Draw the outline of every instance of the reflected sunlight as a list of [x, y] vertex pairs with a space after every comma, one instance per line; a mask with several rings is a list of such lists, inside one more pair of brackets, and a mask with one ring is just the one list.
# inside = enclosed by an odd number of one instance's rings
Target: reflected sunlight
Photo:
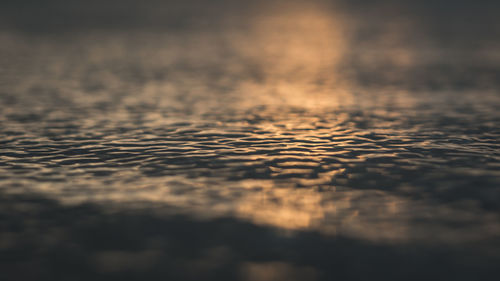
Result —
[[[483, 146], [491, 145], [490, 137], [481, 135], [468, 139], [462, 122], [494, 127], [495, 119], [485, 118], [484, 112], [494, 115], [497, 96], [487, 92], [478, 103], [475, 93], [456, 95], [409, 91], [403, 86], [389, 93], [367, 87], [369, 93], [358, 93], [364, 80], [383, 81], [383, 77], [396, 77], [400, 70], [419, 66], [418, 57], [435, 57], [401, 42], [406, 28], [397, 26], [370, 44], [358, 46], [348, 32], [346, 16], [319, 5], [304, 4], [300, 6], [267, 6], [248, 19], [245, 32], [229, 28], [223, 34], [199, 29], [186, 32], [138, 33], [116, 36], [104, 34], [84, 34], [72, 41], [62, 36], [63, 45], [46, 39], [33, 39], [39, 48], [20, 57], [31, 62], [15, 70], [25, 74], [22, 82], [3, 89], [17, 106], [6, 107], [0, 116], [9, 152], [2, 156], [5, 178], [2, 182], [6, 193], [40, 193], [67, 204], [98, 203], [111, 210], [120, 208], [171, 207], [168, 212], [188, 214], [198, 218], [231, 217], [288, 231], [312, 231], [373, 241], [463, 241], [484, 239], [500, 234], [500, 216], [478, 206], [484, 196], [480, 193], [466, 209], [416, 196], [402, 191], [428, 188], [437, 193], [434, 183], [441, 181], [453, 186], [454, 177], [446, 178], [430, 172], [440, 168], [436, 163], [450, 163], [450, 174], [466, 162], [476, 174], [490, 176], [499, 174], [496, 164], [476, 160]], [[445, 125], [458, 142], [442, 144], [438, 134]], [[345, 74], [348, 63], [353, 71], [377, 70], [357, 80]], [[10, 47], [24, 44], [22, 37], [4, 35]], [[432, 224], [436, 220], [459, 222], [464, 228], [458, 232], [451, 224]], [[427, 176], [423, 184], [414, 179]], [[20, 170], [17, 176], [7, 169]], [[466, 115], [468, 110], [482, 113]], [[88, 64], [79, 64], [83, 56]], [[406, 79], [415, 78], [406, 71]]]
[[319, 103], [334, 100], [338, 98], [332, 90], [340, 94], [344, 92], [345, 81], [338, 76], [338, 67], [346, 52], [347, 42], [347, 34], [344, 28], [341, 15], [332, 14], [331, 10], [316, 3], [283, 6], [264, 6], [259, 13], [252, 18], [248, 34], [235, 34], [231, 39], [232, 47], [240, 52], [245, 61], [251, 62], [261, 73], [259, 79], [244, 81], [240, 91], [256, 99], [267, 99], [262, 102], [303, 106], [309, 104], [315, 106]]

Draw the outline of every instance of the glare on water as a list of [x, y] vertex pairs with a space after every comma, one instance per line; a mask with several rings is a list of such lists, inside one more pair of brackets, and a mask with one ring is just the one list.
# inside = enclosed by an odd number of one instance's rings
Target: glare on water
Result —
[[[21, 215], [44, 213], [11, 197], [33, 195], [50, 200], [60, 208], [94, 205], [105, 215], [148, 211], [161, 218], [181, 218], [201, 224], [232, 220], [235, 230], [242, 224], [251, 225], [255, 235], [270, 229], [281, 239], [313, 233], [328, 238], [350, 239], [371, 245], [459, 245], [494, 240], [500, 235], [499, 197], [500, 129], [497, 52], [491, 47], [478, 48], [473, 56], [466, 57], [470, 50], [447, 50], [417, 31], [408, 19], [394, 19], [380, 34], [331, 6], [312, 5], [263, 5], [258, 12], [249, 12], [242, 25], [169, 31], [91, 32], [37, 37], [4, 31], [0, 38], [0, 60], [4, 66], [0, 80], [0, 134], [0, 198], [13, 206], [9, 212]], [[274, 256], [267, 261], [243, 260], [237, 268], [249, 280], [290, 280], [299, 276], [312, 280], [320, 275], [307, 263], [295, 266]], [[163, 257], [161, 251], [142, 248], [142, 252], [128, 253], [103, 251], [92, 254], [99, 270], [114, 272], [129, 267], [141, 271]], [[217, 267], [209, 261], [227, 256], [229, 245], [218, 245], [187, 264], [208, 271]], [[15, 248], [28, 233], [40, 231], [34, 220], [22, 220], [25, 232], [10, 231], [0, 243], [0, 249]], [[365, 28], [368, 35], [360, 36], [355, 30]], [[297, 256], [308, 251], [297, 248]], [[410, 41], [410, 34], [421, 39]], [[492, 257], [499, 257], [478, 246]]]

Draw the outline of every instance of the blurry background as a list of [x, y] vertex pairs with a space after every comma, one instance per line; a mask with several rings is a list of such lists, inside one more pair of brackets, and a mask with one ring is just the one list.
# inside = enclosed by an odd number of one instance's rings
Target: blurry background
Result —
[[[436, 1], [395, 1], [389, 0], [367, 1], [226, 1], [222, 0], [210, 1], [193, 0], [185, 1], [113, 1], [8, 1], [2, 3], [0, 26], [4, 33], [19, 33], [29, 37], [68, 36], [67, 40], [105, 33], [102, 39], [127, 36], [135, 37], [128, 33], [162, 33], [178, 33], [201, 32], [210, 33], [211, 40], [218, 36], [218, 50], [226, 42], [242, 45], [261, 56], [263, 47], [274, 45], [276, 50], [270, 51], [286, 50], [290, 40], [295, 44], [299, 41], [303, 48], [312, 48], [309, 53], [318, 52], [321, 48], [324, 53], [332, 52], [334, 43], [339, 48], [335, 64], [343, 78], [356, 79], [355, 83], [365, 86], [429, 87], [462, 89], [473, 87], [497, 87], [499, 55], [499, 22], [497, 18], [498, 2], [489, 0], [480, 2], [440, 0]], [[228, 51], [241, 53], [241, 46], [230, 46]], [[151, 40], [142, 39], [142, 45], [152, 44]], [[289, 36], [288, 42], [278, 36]]]

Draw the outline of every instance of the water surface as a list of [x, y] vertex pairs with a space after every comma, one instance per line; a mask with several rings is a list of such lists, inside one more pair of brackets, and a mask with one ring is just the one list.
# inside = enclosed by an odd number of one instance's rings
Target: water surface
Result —
[[[497, 41], [464, 29], [462, 36], [435, 34], [408, 18], [395, 18], [389, 23], [355, 17], [360, 11], [348, 6], [276, 5], [240, 13], [241, 20], [225, 15], [221, 23], [160, 29], [138, 27], [125, 30], [85, 26], [48, 32], [22, 26], [2, 31], [0, 38], [0, 270], [1, 280], [143, 280], [147, 279], [192, 280], [364, 280], [368, 278], [418, 280], [488, 280], [497, 274], [500, 260], [500, 94], [500, 57]], [[461, 37], [477, 39], [472, 44]]]

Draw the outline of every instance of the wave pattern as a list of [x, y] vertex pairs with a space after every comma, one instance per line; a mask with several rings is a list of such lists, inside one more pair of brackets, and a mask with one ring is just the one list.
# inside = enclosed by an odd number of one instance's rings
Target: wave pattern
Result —
[[[272, 16], [250, 36], [253, 46], [231, 36], [197, 33], [126, 36], [88, 36], [43, 39], [2, 34], [0, 92], [0, 230], [0, 260], [9, 280], [70, 279], [77, 271], [93, 280], [94, 273], [106, 280], [165, 278], [169, 280], [332, 280], [340, 275], [345, 280], [361, 280], [360, 272], [386, 272], [407, 280], [409, 270], [416, 273], [414, 280], [428, 279], [427, 273], [437, 271], [448, 279], [453, 271], [456, 280], [475, 280], [477, 272], [495, 273], [500, 233], [500, 98], [493, 82], [496, 72], [487, 77], [484, 90], [448, 91], [455, 87], [441, 87], [439, 92], [409, 73], [421, 72], [435, 77], [434, 66], [413, 65], [413, 57], [425, 56], [416, 50], [400, 50], [401, 58], [393, 58], [397, 70], [371, 66], [383, 73], [370, 75], [378, 87], [370, 87], [356, 80], [346, 80], [341, 71], [349, 47], [336, 28], [332, 33], [330, 17], [317, 16], [312, 10], [298, 25], [267, 33], [267, 25], [284, 25]], [[386, 80], [376, 78], [388, 77], [404, 84], [395, 88], [378, 86]], [[377, 52], [382, 63], [391, 51]], [[314, 29], [326, 36], [312, 37]], [[311, 56], [298, 56], [312, 48]], [[363, 271], [354, 267], [361, 259]], [[52, 279], [58, 271], [67, 275]], [[320, 55], [323, 50], [330, 50], [329, 56]], [[386, 261], [375, 254], [382, 251]]]
[[[395, 108], [389, 110], [344, 108], [278, 108], [259, 106], [228, 113], [220, 111], [182, 116], [158, 107], [120, 110], [111, 117], [109, 113], [92, 111], [62, 110], [53, 118], [48, 114], [3, 114], [1, 173], [4, 192], [24, 193], [30, 191], [46, 193], [70, 204], [85, 202], [151, 202], [167, 204], [197, 216], [233, 216], [262, 224], [288, 229], [311, 229], [376, 240], [430, 239], [440, 241], [450, 238], [450, 230], [457, 240], [476, 239], [497, 235], [500, 230], [498, 216], [498, 198], [499, 130], [492, 125], [499, 121], [488, 115], [464, 113], [454, 110], [439, 115], [428, 109]], [[402, 226], [414, 221], [456, 220], [459, 216], [461, 223], [460, 231], [427, 227], [425, 231], [416, 234]], [[469, 227], [481, 221], [483, 231]], [[362, 229], [372, 229], [377, 231], [366, 232]]]

